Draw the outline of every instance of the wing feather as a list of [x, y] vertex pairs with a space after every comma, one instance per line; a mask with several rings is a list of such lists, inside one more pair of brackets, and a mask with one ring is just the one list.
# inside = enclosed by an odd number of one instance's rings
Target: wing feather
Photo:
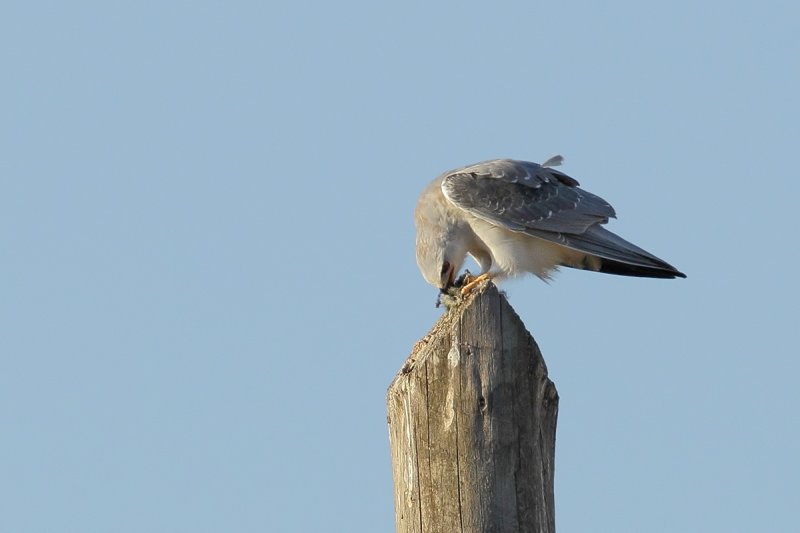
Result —
[[510, 160], [496, 160], [481, 163], [447, 173], [442, 183], [442, 189], [447, 199], [457, 206], [481, 218], [514, 231], [525, 231], [529, 229], [570, 233], [581, 233], [595, 224], [608, 222], [609, 217], [615, 217], [614, 209], [603, 199], [578, 187], [578, 182], [564, 173], [534, 163]]

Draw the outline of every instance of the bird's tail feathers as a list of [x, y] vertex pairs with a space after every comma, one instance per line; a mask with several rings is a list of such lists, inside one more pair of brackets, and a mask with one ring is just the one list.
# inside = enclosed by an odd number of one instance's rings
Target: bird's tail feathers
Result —
[[558, 239], [549, 239], [562, 245], [600, 258], [602, 262], [597, 270], [601, 272], [620, 275], [644, 277], [664, 278], [687, 277], [668, 263], [633, 244], [601, 226], [597, 225], [590, 228], [582, 234], [558, 234]]

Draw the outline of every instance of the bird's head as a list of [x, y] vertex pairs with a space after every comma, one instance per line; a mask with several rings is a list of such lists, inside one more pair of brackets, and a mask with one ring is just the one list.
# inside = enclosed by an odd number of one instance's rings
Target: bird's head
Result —
[[465, 262], [467, 251], [462, 234], [461, 223], [454, 218], [441, 193], [440, 180], [435, 180], [422, 194], [415, 211], [416, 239], [416, 257], [418, 266], [424, 278], [427, 282], [443, 291], [452, 286], [456, 275]]
[[423, 276], [427, 282], [443, 291], [449, 288], [453, 283], [457, 270], [457, 266], [447, 258], [446, 247], [437, 242], [422, 242], [418, 239], [416, 248], [417, 256], [417, 264]]

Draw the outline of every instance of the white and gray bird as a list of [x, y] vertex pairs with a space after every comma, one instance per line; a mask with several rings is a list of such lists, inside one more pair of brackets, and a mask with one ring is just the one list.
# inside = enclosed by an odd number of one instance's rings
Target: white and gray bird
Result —
[[580, 188], [576, 180], [553, 168], [564, 160], [556, 155], [542, 164], [506, 159], [487, 161], [449, 171], [436, 178], [421, 194], [415, 211], [417, 263], [425, 280], [443, 291], [451, 288], [469, 253], [481, 267], [480, 275], [470, 285], [487, 278], [496, 280], [531, 273], [546, 280], [561, 266], [627, 276], [662, 278], [686, 277], [683, 273], [664, 261], [602, 227], [616, 214], [612, 206], [601, 198]]

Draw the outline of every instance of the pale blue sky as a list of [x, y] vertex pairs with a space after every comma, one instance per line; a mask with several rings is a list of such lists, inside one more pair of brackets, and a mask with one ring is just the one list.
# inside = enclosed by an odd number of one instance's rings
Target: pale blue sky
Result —
[[412, 211], [420, 189], [443, 170], [489, 158], [510, 157], [539, 161], [558, 152], [567, 157], [563, 170], [615, 205], [620, 218], [609, 227], [686, 271], [688, 280], [642, 280], [568, 271], [550, 285], [531, 279], [505, 285], [510, 300], [539, 343], [561, 396], [556, 473], [557, 524], [560, 532], [721, 532], [792, 531], [797, 528], [800, 468], [798, 325], [797, 151], [800, 146], [800, 10], [791, 2], [378, 3], [345, 1], [324, 3], [222, 2], [5, 2], [0, 9], [0, 516], [2, 532], [391, 532], [394, 524], [384, 392], [412, 346], [442, 313], [414, 265]]

